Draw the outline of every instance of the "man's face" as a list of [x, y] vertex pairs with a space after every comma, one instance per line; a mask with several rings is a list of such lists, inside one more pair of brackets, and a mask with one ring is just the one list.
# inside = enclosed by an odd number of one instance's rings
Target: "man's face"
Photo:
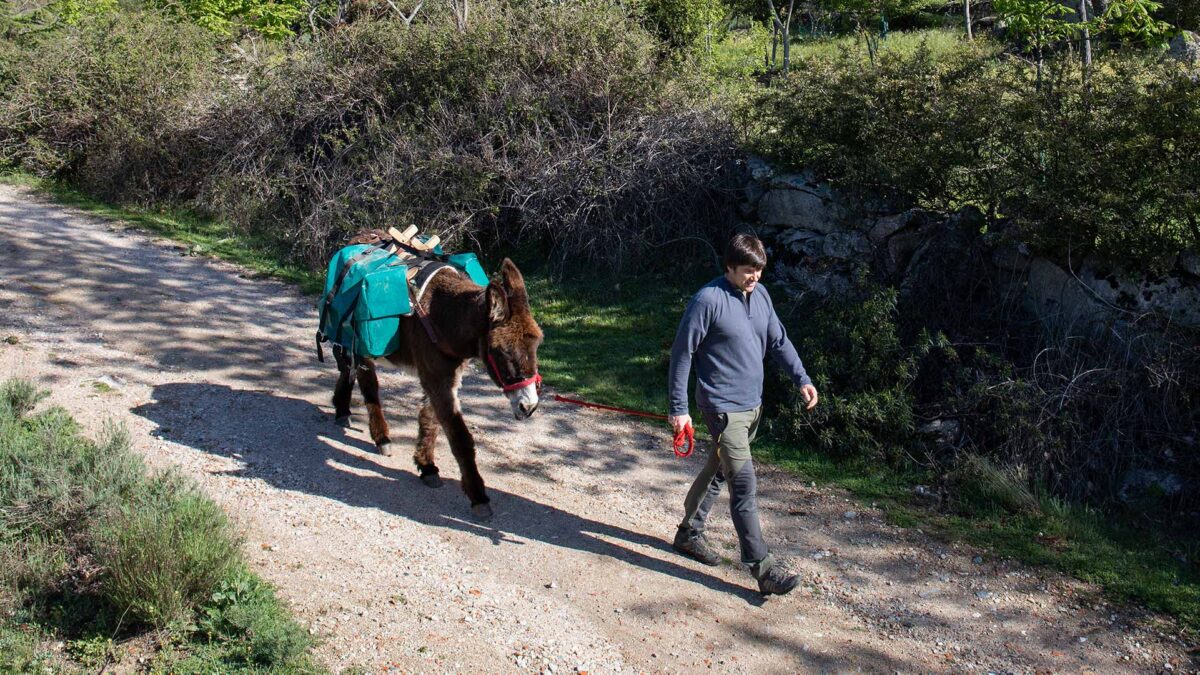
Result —
[[727, 268], [725, 276], [734, 287], [744, 292], [749, 293], [755, 289], [762, 274], [762, 269], [747, 265], [740, 265], [733, 268]]

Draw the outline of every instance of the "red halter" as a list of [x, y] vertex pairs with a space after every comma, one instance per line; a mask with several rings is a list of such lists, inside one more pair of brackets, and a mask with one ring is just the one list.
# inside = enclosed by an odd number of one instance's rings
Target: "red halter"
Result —
[[505, 393], [522, 389], [531, 384], [535, 385], [540, 396], [542, 380], [540, 374], [535, 371], [532, 376], [513, 383], [505, 384], [498, 367], [490, 351], [485, 348], [486, 356], [490, 372], [495, 381], [499, 384]]

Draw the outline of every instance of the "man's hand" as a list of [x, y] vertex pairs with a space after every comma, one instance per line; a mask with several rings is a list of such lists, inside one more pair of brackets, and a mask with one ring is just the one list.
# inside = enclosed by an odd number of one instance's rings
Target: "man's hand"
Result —
[[676, 434], [680, 433], [683, 429], [692, 424], [692, 418], [687, 414], [677, 416], [668, 416], [668, 423], [672, 426], [673, 430]]
[[817, 389], [811, 384], [806, 384], [801, 387], [800, 391], [802, 398], [806, 404], [806, 410], [812, 410], [818, 403], [819, 398]]

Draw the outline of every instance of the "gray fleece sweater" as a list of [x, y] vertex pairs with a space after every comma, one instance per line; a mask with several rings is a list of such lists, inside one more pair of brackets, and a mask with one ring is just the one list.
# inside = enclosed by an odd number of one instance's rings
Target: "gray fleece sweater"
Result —
[[750, 410], [760, 405], [764, 376], [764, 359], [768, 355], [785, 370], [797, 386], [810, 384], [811, 380], [777, 316], [766, 288], [761, 283], [747, 296], [721, 276], [700, 289], [691, 299], [681, 321], [672, 347], [669, 374], [669, 413], [676, 416], [688, 413], [688, 377], [694, 361], [697, 375], [697, 405], [703, 411], [718, 413]]

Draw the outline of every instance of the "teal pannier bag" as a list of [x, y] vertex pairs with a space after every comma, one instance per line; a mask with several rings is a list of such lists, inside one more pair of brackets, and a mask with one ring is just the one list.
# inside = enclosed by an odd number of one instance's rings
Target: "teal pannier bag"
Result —
[[488, 286], [488, 279], [476, 255], [472, 251], [445, 255], [439, 245], [431, 252], [408, 251], [420, 259], [405, 260], [385, 249], [392, 242], [386, 241], [378, 245], [357, 244], [344, 247], [335, 254], [329, 263], [324, 291], [320, 301], [320, 317], [316, 340], [318, 360], [324, 361], [322, 342], [329, 341], [345, 349], [353, 358], [378, 358], [397, 351], [400, 345], [400, 319], [413, 313], [407, 276], [410, 262], [423, 264], [421, 260], [448, 264], [467, 275], [473, 282], [481, 286]]
[[411, 315], [407, 276], [408, 264], [380, 246], [358, 244], [342, 248], [331, 258], [321, 302], [321, 313], [317, 339], [318, 359], [324, 361], [321, 343], [327, 340], [342, 347], [354, 357], [377, 358], [396, 351], [400, 343], [399, 323], [401, 317]]
[[489, 282], [487, 276], [476, 256], [473, 252], [453, 253], [447, 258], [447, 262], [461, 271], [467, 274], [472, 281], [480, 286], [487, 286]]
[[[444, 261], [464, 273], [475, 283], [480, 286], [487, 286], [489, 282], [485, 272], [475, 253], [467, 252], [454, 253], [447, 256], [440, 245], [433, 247], [431, 258]], [[426, 237], [420, 237], [423, 241]]]

